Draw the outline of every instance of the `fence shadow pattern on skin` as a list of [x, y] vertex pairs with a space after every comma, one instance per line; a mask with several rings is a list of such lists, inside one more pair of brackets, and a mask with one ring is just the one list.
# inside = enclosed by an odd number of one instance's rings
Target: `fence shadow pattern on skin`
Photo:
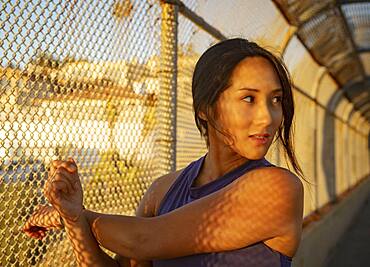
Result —
[[[227, 4], [223, 1], [205, 1], [189, 0], [183, 1], [188, 12], [181, 11], [174, 5], [157, 0], [57, 1], [8, 1], [2, 1], [0, 12], [2, 23], [0, 31], [0, 216], [0, 266], [75, 266], [76, 261], [65, 231], [58, 229], [49, 230], [42, 240], [29, 238], [20, 230], [39, 206], [48, 204], [41, 191], [48, 177], [49, 165], [53, 159], [66, 159], [70, 156], [76, 160], [84, 192], [84, 204], [88, 209], [113, 214], [133, 215], [143, 195], [154, 180], [164, 174], [183, 168], [206, 153], [206, 147], [195, 125], [192, 105], [191, 84], [194, 67], [199, 57], [207, 48], [225, 37], [246, 37], [284, 53], [295, 75], [296, 121], [305, 121], [295, 132], [297, 154], [307, 177], [314, 179], [318, 187], [305, 186], [304, 215], [310, 214], [356, 183], [368, 169], [363, 163], [368, 161], [368, 128], [357, 111], [351, 107], [351, 101], [344, 105], [336, 94], [343, 94], [329, 72], [318, 65], [294, 33], [295, 29], [272, 3], [281, 1], [256, 1], [234, 0]], [[278, 166], [287, 167], [281, 145], [274, 143], [265, 157]], [[347, 64], [352, 71], [340, 71], [342, 65], [335, 63], [338, 73], [350, 77], [358, 73], [360, 68]], [[269, 248], [263, 245], [244, 249], [249, 253], [256, 254], [261, 250], [269, 252]], [[316, 35], [315, 26], [316, 20], [312, 20], [307, 26], [307, 40], [311, 40], [311, 32]], [[368, 6], [352, 3], [341, 9], [350, 13], [352, 7], [363, 10]], [[217, 223], [218, 217], [216, 213], [204, 214], [206, 221]], [[335, 108], [325, 107], [327, 99], [330, 106], [339, 106], [346, 111], [336, 112]], [[217, 212], [234, 208], [226, 203]], [[337, 15], [331, 10], [323, 10], [332, 17]], [[227, 261], [227, 255], [219, 254], [223, 261]], [[216, 266], [212, 259], [204, 264]], [[361, 60], [365, 62], [367, 57], [362, 54]], [[318, 48], [320, 39], [313, 46]], [[199, 236], [199, 244], [205, 240]], [[257, 256], [256, 261], [265, 261]], [[109, 255], [115, 254], [106, 250]]]

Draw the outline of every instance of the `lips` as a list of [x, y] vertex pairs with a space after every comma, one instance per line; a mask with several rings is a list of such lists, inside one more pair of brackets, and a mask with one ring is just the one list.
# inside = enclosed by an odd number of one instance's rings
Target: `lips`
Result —
[[250, 135], [250, 137], [262, 138], [266, 138], [270, 137], [270, 134], [266, 133], [264, 134], [258, 134]]
[[270, 136], [270, 135], [266, 133], [267, 134], [260, 134], [250, 135], [249, 137], [258, 145], [262, 145], [267, 143]]

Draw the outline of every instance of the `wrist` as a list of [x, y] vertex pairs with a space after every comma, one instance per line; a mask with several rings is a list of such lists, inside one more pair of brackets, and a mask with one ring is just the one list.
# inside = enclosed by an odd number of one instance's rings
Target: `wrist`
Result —
[[48, 217], [50, 218], [49, 221], [49, 227], [59, 229], [63, 229], [64, 227], [62, 223], [60, 214], [59, 213], [53, 206], [49, 205], [48, 204], [49, 212], [50, 212]]
[[78, 217], [72, 218], [74, 219], [70, 218], [64, 217], [60, 215], [59, 218], [59, 223], [62, 229], [66, 226], [64, 225], [72, 225], [77, 223], [82, 219], [85, 208], [83, 204], [81, 210], [77, 216]]

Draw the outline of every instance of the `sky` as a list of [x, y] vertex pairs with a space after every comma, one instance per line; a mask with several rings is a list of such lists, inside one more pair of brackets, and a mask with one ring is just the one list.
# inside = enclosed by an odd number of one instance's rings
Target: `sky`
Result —
[[[0, 14], [0, 55], [2, 68], [10, 64], [22, 68], [39, 53], [46, 53], [60, 60], [69, 57], [92, 62], [107, 61], [114, 62], [136, 58], [138, 62], [143, 63], [151, 57], [160, 53], [161, 23], [161, 9], [158, 0], [108, 0], [104, 1], [94, 0], [86, 1], [74, 0], [37, 0], [21, 1], [12, 0], [3, 1]], [[223, 0], [184, 0], [185, 5], [197, 13], [227, 36], [235, 36], [248, 38], [270, 36], [272, 42], [280, 43], [285, 25], [277, 19], [277, 13], [271, 2], [266, 0], [230, 0], [226, 6]], [[179, 14], [179, 26], [178, 45], [182, 45], [192, 43], [195, 51], [200, 54], [210, 45], [217, 41]], [[121, 3], [123, 7], [132, 6], [131, 13], [122, 19], [117, 19], [113, 14], [117, 3]]]
[[0, 15], [1, 20], [0, 35], [1, 45], [0, 43], [1, 66], [5, 67], [10, 64], [23, 68], [25, 64], [41, 52], [53, 55], [54, 58], [62, 59], [68, 56], [82, 60], [95, 61], [110, 61], [129, 60], [135, 57], [140, 61], [145, 61], [152, 55], [158, 53], [158, 42], [160, 26], [160, 8], [158, 4], [150, 4], [155, 1], [130, 0], [133, 8], [129, 16], [118, 20], [113, 14], [114, 0], [102, 1], [75, 1], [77, 2], [56, 0], [50, 1], [17, 1], [13, 0], [2, 3]]

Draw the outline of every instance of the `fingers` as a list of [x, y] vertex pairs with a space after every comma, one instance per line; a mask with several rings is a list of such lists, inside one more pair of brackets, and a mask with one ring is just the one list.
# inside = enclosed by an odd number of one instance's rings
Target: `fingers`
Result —
[[70, 162], [77, 166], [76, 162], [75, 161], [72, 157], [69, 157], [68, 160]]
[[72, 158], [69, 158], [68, 161], [66, 161], [56, 160], [52, 161], [52, 166], [55, 168], [62, 167], [66, 169], [70, 172], [74, 172], [77, 171], [77, 166], [75, 162]]
[[82, 198], [82, 188], [80, 180], [78, 174], [77, 170], [77, 166], [75, 162], [72, 158], [69, 158], [68, 161], [60, 161], [56, 160], [51, 162], [51, 171], [49, 176], [45, 184], [44, 189], [44, 195], [62, 217], [65, 212], [66, 206], [67, 204], [67, 212], [69, 207], [68, 204], [74, 200], [81, 196]]
[[47, 229], [42, 227], [34, 226], [31, 227], [27, 229], [24, 229], [23, 232], [28, 236], [32, 238], [39, 239], [41, 240], [42, 239], [46, 236]]
[[29, 219], [22, 228], [21, 230], [25, 232], [29, 231], [30, 227], [31, 229], [32, 224]]
[[68, 194], [68, 190], [69, 190], [66, 182], [64, 181], [59, 181], [54, 181], [49, 183], [47, 187], [44, 191], [44, 194], [45, 196], [51, 204], [55, 207], [54, 203], [55, 204], [59, 204], [61, 200], [61, 193]]
[[45, 188], [44, 187], [44, 192], [43, 192], [45, 196], [51, 205], [52, 204], [55, 208], [55, 204], [57, 204], [58, 205], [62, 199], [62, 194], [67, 194], [68, 196], [68, 189], [67, 184], [63, 181], [59, 181], [55, 182], [49, 182]]
[[[57, 178], [56, 175], [58, 174], [57, 170], [62, 168], [61, 174], [62, 173], [64, 173], [67, 178], [70, 177], [65, 171], [65, 170], [71, 173], [77, 172], [77, 166], [75, 161], [74, 161], [72, 157], [68, 158], [68, 161], [56, 160], [52, 161], [50, 165], [50, 170], [48, 174], [48, 179], [46, 185], [45, 183], [44, 192], [49, 186], [48, 182], [49, 183], [53, 181]], [[76, 181], [71, 181], [71, 183], [72, 189], [76, 183]]]
[[40, 212], [44, 209], [45, 205], [38, 205], [35, 209], [33, 213], [27, 220], [23, 227], [20, 229], [23, 231], [27, 231], [32, 228], [31, 227], [36, 225], [35, 218]]
[[58, 193], [57, 194], [61, 192], [65, 194], [69, 194], [74, 191], [73, 190], [69, 184], [69, 183], [66, 182], [66, 180], [61, 180], [57, 181], [53, 181], [52, 188], [53, 186], [52, 190], [56, 192], [54, 193]]
[[33, 214], [28, 218], [23, 227], [19, 229], [29, 236], [33, 238], [37, 238], [45, 236], [47, 231], [51, 229], [59, 228], [59, 214], [57, 214], [57, 218], [54, 217], [55, 211], [53, 207], [49, 205], [38, 205], [34, 210]]
[[47, 192], [53, 189], [53, 186], [55, 186], [54, 190], [57, 189], [55, 190], [61, 191], [66, 194], [70, 194], [76, 190], [77, 188], [77, 184], [79, 181], [78, 175], [77, 177], [76, 174], [72, 174], [64, 168], [62, 167], [58, 167], [55, 171], [53, 175], [49, 177], [45, 185], [44, 189], [44, 193], [45, 195], [49, 194]]
[[[39, 239], [43, 239], [46, 235], [46, 233], [48, 229], [42, 226], [36, 225], [38, 224], [35, 220], [35, 213], [36, 215], [38, 211], [35, 212], [27, 221], [25, 224], [21, 229], [26, 235], [32, 238]], [[38, 207], [37, 210], [39, 209]]]
[[75, 185], [78, 178], [63, 167], [58, 167], [58, 169], [56, 171], [56, 173], [53, 182], [57, 182], [61, 181], [65, 182], [68, 188], [68, 193], [69, 193], [73, 192], [76, 188], [76, 186]]

